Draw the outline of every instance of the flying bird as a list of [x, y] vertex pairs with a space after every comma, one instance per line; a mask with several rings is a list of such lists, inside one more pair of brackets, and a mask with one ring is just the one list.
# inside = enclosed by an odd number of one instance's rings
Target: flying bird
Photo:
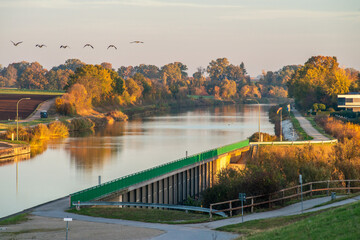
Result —
[[145, 43], [141, 41], [131, 41], [133, 42], [129, 42], [132, 43]]
[[67, 45], [61, 45], [60, 48], [65, 48], [63, 49], [69, 48], [71, 48]]
[[85, 44], [83, 48], [87, 47], [88, 46], [92, 48], [93, 49], [95, 48], [90, 44]]
[[37, 44], [36, 43], [36, 47], [42, 48], [43, 47], [48, 47], [46, 45], [42, 44], [41, 45]]
[[12, 41], [11, 41], [15, 47], [16, 46], [17, 46], [23, 42], [21, 41], [16, 43]]
[[113, 45], [109, 45], [107, 49], [109, 49], [111, 47], [115, 48], [117, 51], [117, 47]]

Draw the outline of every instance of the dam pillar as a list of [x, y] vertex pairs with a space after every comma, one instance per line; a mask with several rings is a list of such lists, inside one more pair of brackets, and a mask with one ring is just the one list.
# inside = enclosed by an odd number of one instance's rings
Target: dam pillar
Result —
[[163, 191], [164, 193], [163, 184], [163, 179], [162, 179], [158, 181], [159, 189], [158, 187], [159, 197], [159, 203], [162, 204], [164, 203], [164, 196]]
[[152, 184], [153, 183], [149, 184], [145, 187], [147, 187], [147, 203], [152, 203], [153, 201], [153, 193]]
[[172, 204], [176, 204], [174, 205], [178, 204], [178, 174], [174, 174], [176, 175], [173, 175], [173, 199], [174, 199]]
[[194, 192], [195, 196], [199, 196], [199, 166], [197, 166], [193, 169], [195, 170], [194, 176], [195, 174], [194, 185]]
[[164, 191], [164, 204], [169, 204], [169, 198], [168, 183], [168, 177], [163, 179], [164, 183], [164, 189], [163, 187]]
[[186, 182], [186, 195], [185, 199], [186, 199], [190, 196], [191, 192], [190, 191], [191, 187], [189, 186], [191, 186], [190, 177], [190, 170], [187, 170], [186, 173], [186, 179], [187, 177]]
[[143, 203], [147, 203], [147, 191], [146, 186], [142, 186], [144, 187], [141, 187], [142, 198], [141, 202]]
[[195, 193], [194, 189], [195, 183], [195, 170], [196, 169], [192, 168], [190, 170], [190, 193], [192, 197], [193, 197]]
[[130, 202], [135, 202], [136, 198], [135, 199], [135, 194], [136, 190], [133, 190], [129, 192], [130, 198]]
[[173, 189], [174, 191], [173, 184], [173, 176], [169, 176], [168, 179], [168, 197], [169, 199], [168, 204], [174, 204], [173, 200], [174, 198], [173, 199], [174, 194]]
[[154, 182], [153, 185], [153, 203], [159, 203], [158, 200], [158, 182]]
[[182, 203], [186, 198], [187, 192], [186, 187], [187, 175], [187, 171], [183, 171], [185, 172], [182, 172], [182, 183], [183, 181], [182, 187], [183, 191], [182, 192]]

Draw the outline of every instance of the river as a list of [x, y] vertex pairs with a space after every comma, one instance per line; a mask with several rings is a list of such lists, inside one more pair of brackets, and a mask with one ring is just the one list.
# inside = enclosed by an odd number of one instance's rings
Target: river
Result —
[[[15, 162], [1, 163], [0, 168], [0, 218], [48, 201], [56, 199], [85, 188], [98, 184], [98, 176], [104, 182], [184, 157], [187, 151], [190, 155], [228, 144], [243, 140], [258, 130], [258, 122], [259, 114], [257, 105], [228, 105], [226, 106], [201, 108], [189, 110], [176, 111], [156, 116], [137, 118], [125, 123], [116, 123], [87, 136], [73, 137], [55, 141], [49, 143], [45, 151], [29, 159]], [[274, 134], [274, 126], [269, 122], [268, 113], [269, 105], [261, 105], [260, 115], [261, 131]]]

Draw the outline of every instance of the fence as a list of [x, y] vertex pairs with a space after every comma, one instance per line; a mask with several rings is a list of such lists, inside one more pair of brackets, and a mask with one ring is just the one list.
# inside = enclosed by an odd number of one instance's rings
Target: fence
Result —
[[[240, 207], [240, 200], [238, 199], [221, 202], [210, 204], [210, 212], [209, 214], [211, 219], [213, 213], [224, 212], [229, 212], [229, 215], [232, 216], [234, 211], [241, 210], [241, 208], [250, 208], [250, 212], [253, 212], [255, 207], [263, 205], [267, 205], [270, 209], [275, 202], [281, 202], [283, 205], [285, 200], [288, 200], [294, 198], [300, 198], [301, 194], [300, 187], [302, 187], [299, 185], [292, 187], [280, 190], [280, 191], [264, 195], [261, 195], [246, 197], [246, 201], [250, 201], [250, 204]], [[302, 195], [304, 196], [308, 193], [311, 197], [315, 192], [326, 192], [327, 195], [329, 195], [329, 191], [341, 190], [345, 190], [349, 194], [351, 190], [360, 190], [360, 184], [353, 184], [356, 183], [360, 183], [360, 180], [328, 180], [326, 181], [322, 181], [312, 182], [306, 183], [302, 185], [303, 189]], [[217, 210], [213, 210], [214, 206], [221, 206], [225, 206], [225, 209]]]
[[117, 191], [121, 190], [138, 183], [146, 181], [151, 179], [171, 172], [182, 168], [223, 154], [245, 147], [249, 145], [249, 140], [246, 140], [239, 142], [214, 149], [191, 156], [174, 161], [161, 165], [136, 173], [119, 178], [84, 190], [74, 193], [70, 195], [70, 203], [73, 207], [72, 202], [81, 202], [93, 200], [110, 194]]

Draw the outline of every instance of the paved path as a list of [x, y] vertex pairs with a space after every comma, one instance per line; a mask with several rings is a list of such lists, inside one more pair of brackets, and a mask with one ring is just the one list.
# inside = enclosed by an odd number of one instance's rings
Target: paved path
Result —
[[313, 137], [313, 141], [323, 141], [332, 140], [327, 137], [323, 135], [314, 128], [308, 120], [299, 113], [296, 109], [292, 109], [294, 115], [298, 121], [299, 121], [300, 125], [303, 129], [308, 135]]
[[[189, 239], [211, 239], [224, 240], [237, 238], [239, 235], [223, 232], [212, 230], [214, 229], [223, 226], [231, 224], [241, 223], [241, 217], [235, 217], [207, 223], [180, 225], [159, 224], [153, 223], [146, 223], [133, 221], [114, 219], [99, 218], [63, 212], [68, 206], [69, 202], [68, 198], [63, 198], [47, 204], [34, 208], [32, 214], [45, 217], [59, 218], [70, 217], [74, 220], [103, 223], [109, 223], [144, 228], [156, 229], [164, 231], [164, 234], [151, 238], [155, 240], [172, 239], [176, 240]], [[261, 219], [299, 214], [301, 213], [301, 203], [298, 203], [279, 209], [271, 211], [258, 213], [250, 214], [244, 216], [244, 221], [249, 221], [257, 219]], [[312, 209], [312, 207], [330, 200], [330, 196], [304, 201], [303, 205], [304, 207], [304, 212], [310, 212], [342, 205], [354, 202], [360, 200], [360, 196], [324, 206]]]

